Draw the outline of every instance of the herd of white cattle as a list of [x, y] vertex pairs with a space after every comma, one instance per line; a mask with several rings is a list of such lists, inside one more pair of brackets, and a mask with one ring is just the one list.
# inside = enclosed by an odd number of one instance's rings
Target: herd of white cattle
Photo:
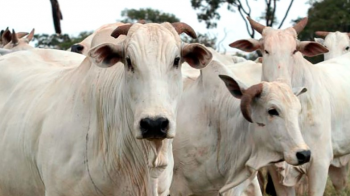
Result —
[[[347, 167], [350, 157], [350, 68], [349, 37], [347, 33], [319, 31], [315, 34], [326, 39], [317, 38], [313, 41], [299, 41], [296, 36], [307, 24], [307, 17], [292, 27], [281, 30], [266, 27], [248, 18], [251, 26], [262, 35], [261, 39], [232, 40], [230, 46], [248, 52], [260, 50], [263, 58], [251, 61], [221, 53], [197, 43], [183, 43], [179, 35], [183, 33], [195, 38], [196, 32], [186, 23], [136, 24], [115, 23], [102, 26], [80, 43], [74, 44], [68, 51], [35, 48], [29, 45], [34, 35], [34, 29], [29, 33], [4, 30], [1, 37], [0, 65], [0, 196], [188, 196], [192, 195], [203, 196], [259, 196], [263, 194], [257, 176], [257, 171], [265, 166], [271, 175], [278, 195], [296, 195], [296, 186], [302, 177], [308, 178], [308, 196], [323, 196], [328, 175], [335, 188], [340, 191], [345, 188], [347, 181]], [[325, 61], [313, 65], [302, 56], [314, 56], [325, 54]]]

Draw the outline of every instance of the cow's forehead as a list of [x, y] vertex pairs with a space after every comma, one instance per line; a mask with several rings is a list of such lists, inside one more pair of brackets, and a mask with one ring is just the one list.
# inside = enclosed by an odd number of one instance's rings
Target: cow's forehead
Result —
[[290, 86], [283, 82], [278, 81], [274, 81], [272, 82], [263, 82], [264, 89], [263, 92], [263, 97], [265, 97], [267, 102], [268, 101], [272, 101], [277, 104], [280, 105], [284, 105], [288, 108], [297, 103], [298, 103], [298, 99], [297, 98], [294, 94]]
[[327, 35], [325, 39], [325, 43], [328, 44], [326, 43], [341, 44], [348, 44], [349, 40], [349, 36], [345, 33], [340, 32], [336, 31], [338, 32], [332, 32]]
[[141, 36], [145, 38], [155, 39], [159, 40], [160, 39], [174, 39], [177, 41], [181, 41], [179, 36], [175, 30], [170, 23], [166, 23], [158, 24], [154, 23], [151, 23], [147, 24], [134, 24], [130, 29], [128, 34], [128, 38], [131, 39]]
[[297, 40], [295, 32], [295, 30], [289, 28], [287, 29], [282, 30], [269, 28], [265, 31], [264, 29], [263, 38], [263, 43], [265, 48], [275, 48], [276, 46], [280, 46], [283, 48], [290, 48], [295, 49], [295, 48], [297, 44]]

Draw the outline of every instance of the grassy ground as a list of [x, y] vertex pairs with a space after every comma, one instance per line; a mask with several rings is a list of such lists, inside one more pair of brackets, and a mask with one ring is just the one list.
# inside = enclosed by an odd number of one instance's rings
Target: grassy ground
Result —
[[[333, 186], [332, 183], [328, 177], [325, 193], [324, 191], [324, 196], [350, 196], [350, 172], [347, 173], [349, 173], [348, 178], [348, 183], [345, 189], [339, 192], [336, 191]], [[301, 182], [302, 186], [299, 187], [298, 190], [297, 196], [308, 196], [307, 191], [307, 183], [305, 180]], [[264, 196], [270, 196], [266, 194], [265, 194]], [[266, 180], [265, 182], [267, 182]], [[306, 186], [303, 186], [304, 185]]]

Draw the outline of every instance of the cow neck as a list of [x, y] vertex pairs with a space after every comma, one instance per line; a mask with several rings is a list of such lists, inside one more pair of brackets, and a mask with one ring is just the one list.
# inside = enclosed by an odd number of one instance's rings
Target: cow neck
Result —
[[270, 82], [279, 80], [283, 80], [286, 83], [293, 88], [294, 87], [305, 87], [311, 90], [316, 82], [319, 80], [318, 77], [320, 73], [316, 67], [303, 57], [299, 51], [293, 59], [293, 63], [290, 63], [289, 66], [283, 66], [281, 70], [277, 70], [273, 64], [268, 64], [263, 61], [262, 68], [263, 69], [262, 74], [262, 81], [266, 81]]
[[106, 180], [100, 185], [96, 185], [97, 188], [102, 187], [101, 190], [124, 190], [129, 191], [131, 195], [151, 195], [151, 188], [150, 174], [148, 166], [148, 153], [151, 149], [147, 142], [135, 138], [132, 132], [134, 116], [128, 101], [128, 97], [125, 88], [125, 82], [124, 67], [121, 63], [117, 64], [112, 67], [102, 69], [90, 63], [87, 79], [84, 85], [88, 85], [91, 92], [87, 95], [91, 100], [92, 107], [91, 112], [94, 119], [90, 120], [96, 122], [96, 129], [89, 129], [87, 137], [87, 148], [90, 171], [95, 168], [96, 172], [90, 172], [90, 178], [93, 179], [95, 175], [103, 176]]
[[248, 160], [251, 154], [251, 147], [248, 143], [247, 131], [249, 122], [242, 118], [239, 105], [241, 100], [235, 98], [230, 94], [225, 85], [224, 82], [219, 79], [218, 74], [223, 74], [227, 75], [231, 73], [226, 66], [217, 61], [213, 60], [208, 66], [201, 71], [200, 79], [198, 83], [206, 94], [203, 97], [207, 97], [203, 107], [207, 108], [208, 121], [207, 123], [212, 127], [211, 130], [216, 130], [217, 134], [216, 143], [216, 154], [217, 152], [215, 163], [211, 163], [210, 165], [216, 165], [217, 171], [219, 173], [220, 179], [210, 179], [216, 182], [221, 179], [221, 184], [224, 185], [231, 183], [238, 184], [251, 176], [251, 172], [245, 166], [245, 164]]
[[241, 114], [240, 107], [240, 100], [235, 98], [231, 95], [230, 95], [227, 89], [222, 89], [227, 91], [221, 98], [219, 102], [219, 107], [214, 105], [211, 107], [218, 107], [219, 120], [218, 127], [218, 151], [217, 162], [218, 168], [223, 168], [219, 171], [225, 176], [225, 185], [234, 184], [238, 184], [242, 182], [252, 175], [252, 174], [248, 167], [246, 167], [246, 163], [252, 155], [254, 140], [253, 142], [249, 136], [249, 122], [244, 119]]

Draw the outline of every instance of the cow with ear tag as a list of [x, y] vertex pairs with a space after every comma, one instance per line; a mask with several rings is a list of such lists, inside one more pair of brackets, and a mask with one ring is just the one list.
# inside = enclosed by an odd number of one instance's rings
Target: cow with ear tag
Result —
[[[100, 195], [149, 195], [158, 196], [157, 178], [167, 166], [172, 164], [172, 139], [176, 134], [176, 120], [178, 103], [182, 90], [181, 64], [185, 61], [195, 68], [203, 68], [210, 62], [212, 55], [206, 48], [199, 44], [182, 44], [179, 34], [183, 32], [195, 37], [194, 29], [184, 23], [165, 23], [159, 24], [152, 23], [143, 25], [137, 24], [122, 28], [118, 27], [112, 34], [115, 38], [123, 34], [126, 38], [116, 43], [103, 43], [91, 49], [85, 59], [79, 64], [68, 67], [60, 66], [52, 66], [37, 54], [40, 49], [27, 50], [9, 54], [2, 57], [0, 79], [0, 135], [2, 139], [0, 146], [0, 195], [46, 196], [73, 195], [95, 196]], [[83, 56], [68, 52], [64, 52], [72, 55]], [[53, 54], [58, 51], [50, 50]]]
[[[295, 168], [288, 165], [284, 169], [283, 179], [273, 178], [274, 184], [279, 186], [276, 190], [279, 195], [294, 195], [295, 191], [293, 187], [295, 185], [302, 174], [306, 173], [309, 180], [309, 188], [308, 192], [310, 196], [318, 196], [323, 195], [325, 188], [327, 179], [328, 169], [334, 157], [340, 157], [350, 153], [350, 100], [346, 97], [350, 97], [350, 81], [348, 76], [350, 75], [350, 53], [320, 63], [315, 66], [305, 59], [302, 55], [312, 56], [328, 52], [328, 49], [318, 43], [311, 41], [298, 41], [297, 34], [303, 30], [307, 23], [307, 18], [302, 19], [292, 27], [284, 29], [274, 29], [270, 27], [266, 27], [249, 18], [250, 25], [263, 36], [260, 40], [249, 39], [235, 41], [229, 46], [248, 51], [260, 50], [263, 54], [262, 67], [262, 75], [261, 77], [263, 81], [274, 81], [282, 78], [292, 87], [304, 86], [308, 88], [308, 93], [300, 97], [300, 99], [303, 109], [300, 115], [300, 126], [303, 130], [302, 134], [306, 142], [310, 147], [313, 153], [313, 157], [309, 164], [301, 168]], [[270, 172], [276, 172], [276, 168], [272, 168]], [[278, 182], [283, 182], [283, 185], [279, 185]]]
[[214, 54], [214, 58], [208, 66], [202, 69], [199, 77], [193, 81], [191, 77], [184, 83], [187, 83], [180, 100], [177, 122], [177, 135], [173, 140], [174, 163], [174, 172], [170, 195], [217, 195], [225, 192], [254, 176], [259, 168], [272, 163], [284, 160], [293, 165], [299, 165], [308, 162], [311, 157], [311, 152], [302, 137], [298, 124], [298, 117], [301, 110], [300, 102], [296, 96], [305, 92], [306, 88], [300, 88], [295, 95], [287, 84], [280, 82], [263, 82], [250, 87], [237, 80], [240, 72], [234, 72], [235, 77], [226, 65], [216, 59]]

